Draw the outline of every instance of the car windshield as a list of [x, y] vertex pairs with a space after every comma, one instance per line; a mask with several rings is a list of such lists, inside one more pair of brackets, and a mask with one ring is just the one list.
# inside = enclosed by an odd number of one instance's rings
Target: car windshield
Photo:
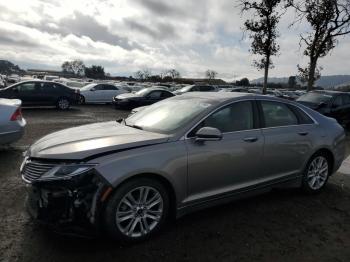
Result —
[[184, 87], [178, 91], [182, 92], [187, 92], [194, 86], [191, 85], [189, 86]]
[[135, 94], [138, 95], [142, 96], [149, 92], [149, 89], [145, 88], [143, 89], [142, 89], [136, 92]]
[[81, 90], [89, 90], [93, 87], [97, 85], [94, 83], [91, 84], [89, 84], [81, 88]]
[[311, 103], [318, 104], [329, 101], [332, 97], [333, 96], [322, 93], [312, 92], [311, 92], [306, 94], [301, 96], [301, 97], [296, 100], [298, 101], [307, 102]]
[[132, 115], [125, 120], [125, 124], [129, 126], [133, 126], [147, 131], [155, 132], [164, 133], [168, 134], [179, 128], [183, 126], [200, 114], [212, 106], [206, 99], [199, 99], [187, 98], [185, 99], [169, 99], [152, 105], [135, 114]]

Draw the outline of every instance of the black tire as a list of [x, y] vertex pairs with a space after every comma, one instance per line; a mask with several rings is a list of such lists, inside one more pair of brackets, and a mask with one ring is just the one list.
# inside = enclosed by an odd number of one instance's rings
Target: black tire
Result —
[[[303, 173], [302, 188], [304, 192], [310, 194], [314, 194], [318, 193], [322, 191], [326, 185], [331, 174], [331, 168], [332, 168], [329, 156], [322, 152], [320, 152], [313, 155], [308, 162]], [[316, 172], [314, 177], [312, 177], [312, 171], [310, 171], [314, 168], [311, 166], [316, 164], [314, 163], [317, 162], [317, 159], [321, 159], [326, 163], [327, 167], [327, 171], [324, 171], [321, 176], [321, 172], [317, 171], [318, 175], [316, 175]], [[317, 177], [321, 179], [319, 184], [317, 184], [319, 180], [317, 180]], [[316, 183], [317, 186], [312, 186], [313, 182]]]
[[85, 97], [82, 95], [79, 96], [79, 101], [77, 102], [81, 105], [84, 105], [85, 103]]
[[66, 110], [70, 108], [70, 102], [68, 98], [64, 97], [61, 97], [57, 100], [56, 107], [61, 110]]
[[[169, 213], [169, 197], [167, 192], [163, 184], [154, 179], [144, 178], [137, 178], [129, 181], [121, 185], [114, 193], [109, 200], [106, 206], [104, 214], [105, 228], [106, 232], [114, 239], [130, 243], [143, 241], [147, 239], [157, 233], [164, 225], [168, 219]], [[122, 208], [129, 209], [122, 200], [131, 192], [134, 192], [134, 197], [140, 187], [145, 187], [154, 189], [160, 194], [162, 201], [162, 213], [156, 225], [150, 231], [139, 236], [134, 236], [128, 235], [121, 230], [122, 226], [127, 224], [132, 223], [132, 219], [140, 219], [140, 221], [135, 228], [135, 232], [138, 229], [142, 230], [140, 224], [144, 225], [143, 219], [147, 215], [140, 215], [140, 218], [134, 217], [122, 222], [117, 223], [117, 211]], [[135, 214], [139, 211], [134, 211]], [[126, 228], [130, 228], [127, 225]], [[131, 212], [129, 211], [123, 211], [126, 212]]]

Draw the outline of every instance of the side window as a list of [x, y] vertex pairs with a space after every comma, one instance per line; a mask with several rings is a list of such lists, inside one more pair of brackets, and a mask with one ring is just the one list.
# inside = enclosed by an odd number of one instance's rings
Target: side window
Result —
[[191, 88], [190, 92], [195, 92], [200, 91], [200, 87], [196, 86], [195, 86]]
[[118, 90], [117, 87], [116, 87], [112, 85], [103, 85], [103, 90]]
[[24, 83], [18, 86], [17, 87], [20, 93], [21, 92], [32, 92], [36, 90], [36, 84], [34, 82], [30, 82], [28, 83]]
[[292, 125], [296, 125], [298, 124], [298, 120], [296, 115], [288, 108], [288, 106], [282, 103], [276, 102], [265, 101], [261, 101], [261, 104], [264, 116], [265, 122], [265, 127], [275, 127]]
[[201, 91], [206, 92], [213, 91], [214, 88], [211, 86], [202, 86], [200, 87]]
[[344, 94], [343, 96], [342, 94], [343, 105], [345, 106], [349, 106], [350, 104], [350, 96], [346, 94]]
[[205, 126], [212, 127], [219, 129], [222, 133], [246, 130], [254, 129], [253, 109], [251, 101], [245, 101], [243, 102], [238, 102], [228, 106], [215, 113], [211, 115], [205, 120], [201, 126]]
[[98, 89], [98, 91], [103, 90], [103, 85], [97, 85], [93, 88], [97, 91]]
[[337, 95], [339, 96], [336, 96], [334, 100], [333, 99], [332, 107], [335, 108], [339, 107], [343, 105], [343, 100], [341, 95]]
[[161, 97], [161, 91], [154, 91], [152, 92], [147, 96], [152, 99], [156, 99]]
[[291, 106], [293, 110], [298, 116], [299, 120], [299, 124], [314, 124], [314, 121], [303, 111], [299, 108], [295, 106]]
[[173, 95], [171, 93], [163, 91], [162, 93], [162, 97], [165, 98], [172, 97]]

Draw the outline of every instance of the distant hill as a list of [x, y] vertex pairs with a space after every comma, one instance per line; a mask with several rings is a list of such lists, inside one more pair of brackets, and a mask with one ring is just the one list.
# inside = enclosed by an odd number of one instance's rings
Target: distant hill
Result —
[[8, 75], [15, 74], [20, 74], [26, 72], [19, 67], [19, 66], [12, 63], [6, 60], [0, 60], [0, 74], [4, 74]]
[[[330, 75], [328, 76], [321, 76], [321, 78], [320, 79], [316, 81], [316, 85], [325, 88], [329, 88], [344, 84], [350, 82], [350, 75]], [[288, 81], [289, 77], [282, 77], [280, 78], [276, 77], [272, 77], [268, 79], [268, 82], [273, 83], [284, 83], [284, 84], [288, 83]], [[263, 83], [263, 78], [259, 78], [251, 81], [249, 81], [253, 84]]]

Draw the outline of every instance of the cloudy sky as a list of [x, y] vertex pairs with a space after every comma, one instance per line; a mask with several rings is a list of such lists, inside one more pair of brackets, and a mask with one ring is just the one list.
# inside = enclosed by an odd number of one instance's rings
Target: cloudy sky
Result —
[[[165, 0], [54, 0], [0, 0], [0, 59], [7, 59], [25, 68], [40, 68], [59, 69], [64, 60], [81, 59], [86, 65], [97, 64], [103, 65], [106, 71], [114, 75], [131, 75], [139, 69], [150, 68], [155, 74], [166, 68], [176, 68], [185, 77], [204, 77], [204, 70], [211, 69], [219, 71], [219, 77], [229, 80], [246, 76], [252, 79], [263, 75], [251, 66], [254, 58], [249, 52], [249, 39], [244, 39], [241, 28], [244, 20], [241, 16], [234, 0], [179, 0], [175, 1]], [[280, 35], [279, 42], [281, 49], [279, 57], [274, 58], [275, 68], [270, 72], [270, 76], [288, 76], [296, 73], [296, 65], [307, 63], [299, 47], [298, 35], [308, 29], [303, 23], [291, 29], [288, 25], [295, 15], [291, 12], [286, 14], [280, 24]], [[324, 67], [323, 75], [350, 73], [350, 36], [341, 39], [336, 49], [327, 57], [321, 60], [320, 64]]]

